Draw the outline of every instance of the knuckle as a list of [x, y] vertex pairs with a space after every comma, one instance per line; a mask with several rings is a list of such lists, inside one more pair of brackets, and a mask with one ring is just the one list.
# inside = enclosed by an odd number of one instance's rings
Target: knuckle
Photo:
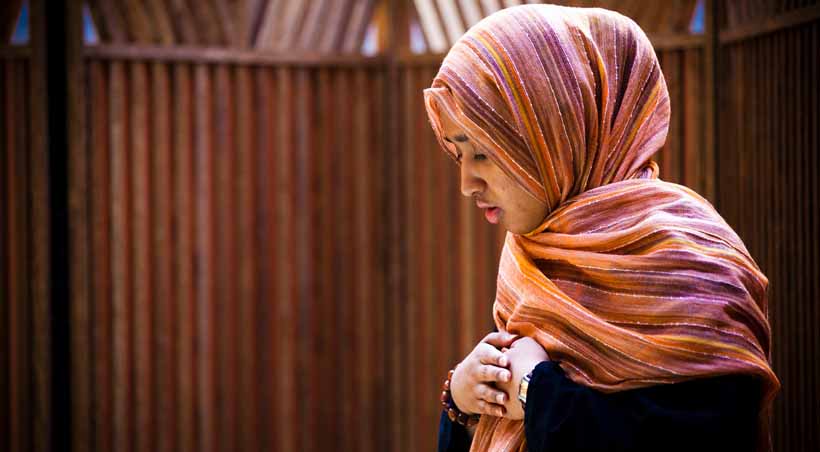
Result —
[[476, 385], [474, 391], [475, 394], [477, 398], [482, 398], [484, 394], [485, 389], [483, 385]]

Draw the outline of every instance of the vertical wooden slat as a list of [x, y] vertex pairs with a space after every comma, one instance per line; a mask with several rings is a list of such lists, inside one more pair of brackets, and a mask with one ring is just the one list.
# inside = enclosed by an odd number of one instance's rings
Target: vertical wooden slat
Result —
[[150, 188], [151, 184], [149, 144], [150, 136], [148, 113], [152, 108], [145, 93], [149, 93], [147, 66], [143, 63], [131, 63], [128, 68], [130, 74], [131, 92], [129, 121], [131, 164], [130, 163], [132, 206], [129, 224], [132, 229], [133, 275], [132, 298], [134, 302], [133, 318], [134, 358], [133, 375], [135, 379], [134, 391], [135, 403], [133, 410], [136, 420], [135, 445], [136, 451], [147, 451], [155, 448], [155, 438], [153, 426], [153, 400], [151, 392], [153, 385], [152, 314], [155, 300], [151, 297], [153, 286], [149, 247], [144, 245], [152, 243], [151, 226]]
[[[279, 99], [278, 122], [279, 130], [275, 156], [275, 189], [276, 205], [273, 218], [277, 228], [276, 241], [281, 244], [294, 244], [290, 246], [278, 246], [274, 255], [280, 272], [275, 301], [277, 331], [275, 333], [277, 347], [275, 364], [277, 386], [275, 411], [279, 419], [296, 418], [300, 415], [296, 401], [297, 373], [294, 345], [297, 316], [295, 309], [296, 286], [294, 280], [296, 273], [293, 266], [296, 251], [294, 246], [300, 246], [294, 240], [294, 224], [298, 209], [295, 203], [293, 150], [296, 145], [294, 137], [294, 99], [291, 93], [293, 89], [293, 74], [291, 68], [278, 68], [277, 73], [277, 86]], [[279, 430], [278, 450], [297, 450], [297, 432], [289, 428]]]
[[258, 148], [255, 136], [253, 101], [256, 91], [253, 87], [251, 69], [241, 66], [237, 71], [236, 81], [237, 103], [237, 176], [238, 194], [239, 296], [238, 300], [239, 340], [238, 396], [239, 402], [239, 449], [258, 450], [262, 447], [258, 442], [260, 421], [257, 415], [257, 395], [255, 391], [255, 384], [257, 345], [254, 338], [255, 324], [257, 316], [256, 305], [259, 300], [257, 288], [257, 251], [260, 245], [255, 241], [256, 201], [255, 191], [256, 183], [254, 158]]
[[415, 443], [416, 420], [418, 416], [416, 404], [417, 386], [408, 383], [415, 380], [419, 363], [415, 347], [418, 329], [413, 323], [421, 301], [417, 285], [418, 275], [417, 257], [418, 243], [418, 223], [419, 189], [416, 173], [419, 169], [415, 163], [416, 138], [414, 124], [417, 117], [414, 106], [415, 89], [413, 71], [405, 66], [402, 70], [402, 110], [404, 115], [402, 130], [403, 171], [405, 184], [408, 188], [405, 194], [404, 207], [407, 211], [407, 217], [404, 223], [404, 240], [406, 244], [406, 258], [402, 263], [405, 267], [406, 282], [403, 305], [396, 322], [399, 331], [406, 331], [406, 336], [402, 335], [402, 355], [407, 357], [406, 361], [397, 360], [394, 364], [396, 379], [393, 384], [397, 390], [402, 387], [413, 389], [393, 394], [398, 401], [395, 414], [396, 419], [406, 415], [407, 421], [401, 424], [399, 444], [405, 446], [399, 450], [417, 450]]
[[126, 128], [128, 123], [128, 99], [124, 64], [115, 60], [110, 66], [110, 92], [109, 101], [111, 161], [111, 239], [112, 301], [113, 308], [112, 331], [114, 342], [114, 367], [113, 376], [114, 398], [114, 445], [126, 452], [131, 450], [133, 426], [131, 416], [131, 411], [133, 406], [131, 368], [132, 363], [131, 322], [131, 296], [132, 292], [130, 243], [132, 243], [129, 225], [130, 199], [130, 179], [128, 170], [130, 166], [130, 148], [128, 144]]
[[227, 450], [236, 449], [237, 412], [236, 381], [237, 356], [236, 275], [236, 213], [235, 186], [237, 181], [234, 168], [237, 155], [235, 143], [235, 121], [234, 94], [232, 89], [233, 75], [225, 65], [218, 65], [215, 71], [215, 104], [216, 110], [215, 121], [216, 141], [214, 161], [216, 166], [215, 178], [216, 260], [215, 274], [217, 285], [216, 314], [220, 327], [215, 331], [218, 351], [217, 397], [219, 434], [219, 450]]
[[[20, 129], [28, 133], [29, 202], [30, 208], [29, 216], [30, 246], [29, 286], [31, 318], [32, 358], [31, 388], [33, 413], [33, 450], [39, 452], [52, 449], [53, 424], [52, 407], [52, 347], [51, 232], [50, 207], [51, 203], [49, 174], [50, 162], [46, 131], [48, 127], [47, 82], [47, 47], [45, 3], [41, 0], [29, 0], [29, 55], [25, 78], [28, 82], [21, 94], [23, 103], [27, 103], [27, 127]], [[73, 48], [79, 44], [75, 42]]]
[[274, 368], [279, 351], [277, 346], [264, 347], [264, 345], [277, 343], [275, 324], [275, 300], [277, 300], [278, 270], [275, 259], [276, 249], [276, 229], [274, 217], [277, 193], [275, 188], [276, 180], [270, 175], [275, 174], [276, 165], [274, 157], [276, 136], [276, 129], [270, 126], [274, 120], [277, 103], [274, 75], [271, 68], [259, 68], [254, 75], [258, 94], [257, 126], [259, 149], [259, 161], [256, 176], [259, 214], [255, 232], [256, 240], [260, 245], [260, 260], [259, 265], [260, 275], [268, 276], [259, 279], [260, 298], [258, 320], [256, 324], [257, 340], [261, 347], [256, 383], [259, 387], [260, 444], [263, 450], [274, 450], [276, 438], [279, 433], [277, 424], [270, 421], [278, 414], [274, 411], [276, 405], [278, 373]]
[[[20, 195], [25, 193], [25, 152], [20, 146], [19, 137], [21, 125], [8, 113], [5, 117], [5, 141], [4, 146], [6, 154], [4, 180], [9, 201], [5, 212], [8, 241], [7, 260], [8, 272], [6, 285], [9, 303], [8, 310], [8, 324], [4, 326], [8, 331], [9, 362], [10, 362], [8, 394], [9, 400], [9, 428], [10, 432], [9, 445], [11, 450], [20, 450], [31, 447], [27, 419], [30, 414], [24, 389], [29, 367], [27, 343], [28, 332], [25, 305], [25, 251], [24, 246], [26, 242], [23, 206], [27, 205]], [[9, 62], [4, 65], [4, 110], [9, 113], [15, 110], [18, 104], [18, 74], [20, 65]]]
[[[0, 447], [10, 448], [12, 439], [11, 434], [11, 427], [12, 421], [11, 388], [10, 384], [12, 371], [11, 360], [12, 349], [11, 322], [10, 317], [11, 301], [0, 303], [0, 354], [0, 411], [6, 415], [0, 423]], [[4, 178], [0, 182], [0, 205], [8, 207], [11, 203], [8, 187], [10, 180], [7, 168], [8, 150], [5, 137], [8, 129], [7, 108], [5, 97], [6, 61], [0, 59], [0, 126], [0, 174]], [[9, 294], [9, 283], [8, 278], [12, 270], [8, 249], [11, 242], [7, 217], [7, 213], [4, 209], [0, 209], [0, 293]]]
[[91, 196], [90, 204], [91, 238], [91, 298], [93, 305], [93, 316], [92, 321], [95, 326], [93, 332], [94, 368], [93, 373], [94, 403], [92, 414], [95, 423], [93, 449], [98, 450], [112, 450], [112, 441], [113, 389], [112, 384], [113, 350], [111, 298], [112, 294], [111, 227], [111, 150], [109, 144], [109, 92], [108, 73], [106, 63], [94, 62], [89, 65], [89, 155], [91, 163], [89, 192]]
[[[683, 128], [683, 118], [685, 112], [681, 109], [673, 109], [671, 113], [669, 130], [666, 143], [662, 152], [662, 158], [661, 179], [676, 183], [684, 183], [681, 178], [683, 149], [681, 147]], [[671, 105], [683, 105], [683, 95], [681, 75], [681, 51], [668, 51], [664, 53], [663, 62], [665, 66], [663, 70], [668, 86]]]
[[703, 160], [703, 170], [705, 174], [703, 192], [704, 197], [712, 203], [716, 204], [716, 183], [715, 158], [716, 141], [715, 132], [717, 103], [716, 82], [716, 67], [720, 66], [716, 60], [717, 56], [716, 51], [718, 45], [717, 34], [717, 21], [715, 15], [716, 9], [714, 2], [720, 0], [704, 0], [704, 36], [703, 59], [704, 91], [707, 101], [702, 104], [703, 112], [703, 128], [704, 144], [702, 156]]
[[[811, 158], [811, 184], [808, 188], [812, 200], [809, 211], [812, 218], [809, 237], [820, 237], [820, 192], [818, 182], [820, 171], [820, 157], [816, 151], [820, 146], [820, 132], [818, 127], [809, 127], [810, 137], [808, 151]], [[816, 83], [810, 83], [820, 77], [817, 58], [810, 58], [811, 70], [805, 75], [811, 88], [811, 96], [807, 96], [807, 108], [811, 113], [807, 120], [809, 125], [820, 123], [820, 109], [815, 107], [820, 104], [820, 91]], [[820, 50], [820, 25], [814, 24], [807, 36], [806, 46], [808, 50], [807, 55], [817, 54]], [[811, 439], [812, 445], [820, 447], [820, 408], [817, 403], [812, 403], [813, 412], [809, 419], [814, 419], [814, 425], [811, 430], [813, 434]], [[820, 241], [814, 240], [810, 249], [813, 259], [813, 265], [808, 274], [820, 275]], [[820, 324], [820, 307], [815, 303], [811, 303], [809, 309], [808, 322], [812, 325]], [[812, 290], [808, 299], [818, 299], [820, 295], [820, 278], [812, 278]], [[820, 375], [820, 359], [813, 359], [810, 373], [815, 381]], [[820, 341], [815, 334], [810, 355], [816, 357], [820, 354]], [[820, 389], [815, 385], [811, 385], [812, 389], [809, 400], [820, 401]]]
[[196, 413], [197, 387], [194, 347], [194, 338], [196, 334], [196, 282], [194, 278], [195, 252], [194, 243], [196, 207], [193, 197], [194, 189], [194, 145], [192, 72], [189, 66], [177, 63], [173, 72], [174, 109], [173, 120], [173, 165], [175, 169], [173, 218], [175, 243], [173, 249], [176, 255], [174, 270], [177, 329], [175, 340], [177, 355], [175, 370], [175, 383], [178, 389], [176, 396], [176, 424], [178, 432], [176, 447], [180, 450], [197, 450], [198, 441]]
[[215, 242], [214, 217], [215, 213], [214, 200], [215, 195], [214, 182], [213, 110], [211, 68], [205, 65], [197, 65], [194, 69], [195, 103], [195, 149], [194, 166], [196, 170], [194, 175], [196, 191], [196, 246], [196, 295], [197, 317], [196, 348], [198, 396], [197, 400], [199, 449], [205, 451], [218, 450], [218, 417], [216, 397], [217, 350], [216, 345], [218, 319], [215, 310], [216, 275], [214, 246]]
[[154, 309], [152, 321], [153, 327], [152, 348], [157, 356], [152, 376], [154, 384], [152, 417], [154, 421], [156, 438], [154, 445], [155, 450], [169, 452], [176, 449], [176, 399], [178, 392], [175, 379], [174, 364], [177, 360], [175, 341], [178, 330], [174, 308], [179, 301], [175, 296], [173, 273], [175, 262], [172, 215], [174, 194], [172, 185], [174, 181], [171, 120], [172, 99], [168, 65], [155, 61], [151, 66], [151, 148], [151, 209], [153, 213], [151, 224], [153, 245], [150, 257], [152, 272]]
[[[294, 184], [294, 212], [298, 213], [296, 218], [293, 243], [300, 244], [294, 252], [295, 280], [297, 284], [295, 295], [298, 301], [297, 324], [298, 346], [293, 365], [297, 370], [296, 384], [298, 393], [308, 393], [318, 382], [318, 363], [313, 352], [321, 330], [318, 313], [321, 309], [316, 286], [316, 262], [319, 257], [318, 242], [310, 239], [319, 226], [321, 214], [317, 207], [318, 201], [317, 182], [313, 176], [318, 161], [316, 141], [317, 123], [315, 117], [315, 92], [311, 71], [301, 68], [294, 71], [295, 97], [301, 100], [294, 105], [295, 132], [294, 173], [296, 177]], [[317, 398], [300, 401], [299, 422], [303, 427], [298, 436], [303, 450], [314, 450], [317, 438], [309, 432], [317, 431], [316, 413], [320, 410]]]
[[81, 57], [82, 35], [82, 13], [80, 4], [76, 2], [66, 5], [66, 34], [67, 98], [66, 102], [68, 145], [67, 159], [68, 183], [68, 209], [70, 275], [71, 392], [71, 431], [72, 447], [79, 451], [91, 447], [91, 340], [90, 304], [89, 281], [89, 218], [87, 193], [88, 189], [88, 159], [86, 143], [85, 78], [84, 65]]
[[702, 127], [703, 122], [702, 105], [703, 94], [702, 87], [703, 71], [701, 63], [702, 59], [702, 51], [698, 49], [690, 49], [683, 51], [683, 65], [682, 78], [684, 103], [679, 104], [682, 109], [677, 115], [682, 118], [683, 145], [681, 150], [683, 155], [682, 162], [683, 172], [682, 183], [698, 192], [702, 192], [705, 185], [703, 166], [703, 152]]
[[[318, 93], [315, 99], [319, 124], [316, 137], [318, 146], [317, 153], [318, 187], [321, 194], [318, 209], [322, 214], [318, 219], [318, 226], [322, 237], [334, 238], [338, 227], [333, 211], [336, 202], [334, 178], [338, 163], [338, 147], [335, 138], [335, 133], [333, 109], [334, 103], [332, 69], [322, 68], [318, 74]], [[319, 340], [314, 342], [314, 352], [319, 372], [314, 378], [335, 374], [341, 361], [340, 354], [337, 350], [337, 334], [336, 323], [337, 303], [324, 303], [321, 312], [316, 314], [320, 318]], [[318, 399], [324, 401], [319, 406], [316, 427], [327, 434], [317, 437], [315, 447], [319, 450], [329, 449], [339, 444], [339, 398], [336, 392], [338, 379], [334, 379], [333, 385], [324, 380], [316, 385]], [[337, 300], [338, 289], [335, 283], [336, 255], [334, 246], [320, 246], [318, 283], [316, 297], [322, 300]]]
[[[355, 266], [357, 270], [356, 296], [353, 301], [356, 313], [355, 317], [356, 345], [360, 366], [355, 370], [359, 396], [355, 408], [357, 412], [367, 412], [372, 404], [370, 389], [372, 385], [371, 373], [367, 369], [375, 368], [374, 355], [367, 332], [372, 329], [371, 313], [373, 296], [373, 272], [369, 265], [373, 231], [367, 222], [368, 196], [371, 164], [368, 160], [367, 134], [373, 125], [369, 123], [367, 115], [367, 103], [358, 101], [354, 111], [353, 162], [353, 172], [350, 177], [354, 182], [352, 188], [355, 201], [354, 243], [357, 251]], [[373, 443], [371, 423], [359, 423], [357, 430], [359, 438], [359, 450], [372, 450]], [[366, 99], [366, 75], [363, 69], [357, 69], [354, 74], [353, 86], [354, 98]]]
[[368, 97], [368, 124], [374, 125], [376, 129], [370, 129], [367, 160], [371, 162], [368, 185], [369, 195], [367, 203], [368, 210], [365, 222], [370, 228], [369, 238], [372, 247], [368, 256], [367, 271], [374, 275], [374, 282], [370, 298], [371, 310], [371, 329], [375, 336], [383, 339], [378, 341], [371, 341], [373, 347], [372, 354], [376, 361], [372, 368], [370, 386], [371, 405], [365, 408], [371, 412], [384, 413], [382, 427], [372, 429], [371, 441], [375, 450], [384, 450], [389, 447], [386, 422], [389, 422], [387, 407], [387, 401], [384, 396], [386, 388], [385, 381], [386, 376], [385, 341], [386, 332], [385, 285], [387, 271], [384, 247], [379, 245], [386, 242], [388, 222], [383, 222], [385, 182], [384, 176], [386, 173], [384, 153], [380, 150], [386, 149], [385, 140], [387, 126], [383, 119], [387, 117], [384, 107], [386, 80], [386, 72], [381, 67], [368, 72], [368, 84], [377, 95]]

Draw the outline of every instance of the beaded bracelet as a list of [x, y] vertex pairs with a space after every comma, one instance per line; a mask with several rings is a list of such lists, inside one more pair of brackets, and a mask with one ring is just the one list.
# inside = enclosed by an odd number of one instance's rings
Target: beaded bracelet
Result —
[[475, 425], [479, 422], [480, 414], [469, 415], [460, 411], [457, 407], [452, 399], [450, 388], [451, 384], [451, 380], [455, 370], [450, 370], [447, 377], [442, 386], [442, 393], [440, 399], [443, 407], [446, 409], [448, 417], [452, 422], [456, 422], [464, 426], [470, 427]]

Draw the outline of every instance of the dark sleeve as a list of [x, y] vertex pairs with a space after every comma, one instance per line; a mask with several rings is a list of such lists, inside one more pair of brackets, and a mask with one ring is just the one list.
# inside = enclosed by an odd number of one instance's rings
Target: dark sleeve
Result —
[[754, 451], [757, 434], [757, 416], [761, 390], [756, 380], [746, 376], [724, 376], [612, 393], [603, 393], [571, 381], [556, 362], [545, 361], [535, 367], [529, 387], [525, 417], [525, 433], [530, 452], [562, 450], [582, 452], [603, 451], [613, 452], [664, 451]]
[[466, 428], [460, 424], [450, 421], [446, 413], [446, 411], [442, 410], [439, 427], [438, 442], [438, 452], [468, 452], [470, 448], [472, 440], [468, 433]]

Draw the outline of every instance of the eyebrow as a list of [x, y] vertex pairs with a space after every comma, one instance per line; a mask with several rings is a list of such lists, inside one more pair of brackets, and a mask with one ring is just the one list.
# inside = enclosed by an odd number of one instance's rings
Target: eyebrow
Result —
[[453, 141], [462, 143], [468, 141], [468, 137], [466, 135], [462, 134], [456, 134], [451, 140], [450, 138], [445, 136], [444, 139], [445, 140], [452, 143]]

